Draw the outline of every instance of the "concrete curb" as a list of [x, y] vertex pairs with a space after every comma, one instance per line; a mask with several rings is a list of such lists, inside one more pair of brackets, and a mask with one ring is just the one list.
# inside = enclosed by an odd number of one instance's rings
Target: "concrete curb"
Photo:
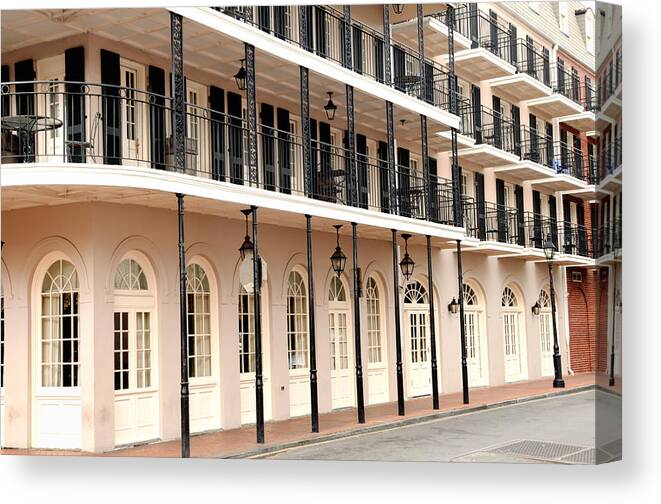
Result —
[[[258, 458], [274, 453], [294, 448], [347, 438], [354, 436], [390, 430], [401, 427], [422, 423], [439, 419], [446, 418], [519, 404], [537, 400], [574, 394], [602, 388], [593, 384], [536, 395], [501, 401], [489, 404], [484, 404], [413, 417], [402, 420], [365, 427], [361, 427], [311, 438], [293, 441], [235, 453], [216, 458], [231, 459]], [[611, 393], [614, 391], [605, 391]]]

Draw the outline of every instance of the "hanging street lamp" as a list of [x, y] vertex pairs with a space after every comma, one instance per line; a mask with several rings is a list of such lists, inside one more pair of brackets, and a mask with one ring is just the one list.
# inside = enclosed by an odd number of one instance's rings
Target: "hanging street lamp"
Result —
[[405, 252], [404, 256], [400, 262], [400, 267], [401, 271], [407, 282], [410, 278], [412, 276], [415, 264], [413, 260], [410, 256], [408, 252], [408, 241], [412, 236], [409, 234], [402, 234], [402, 237], [405, 241]]
[[343, 272], [345, 268], [347, 258], [341, 249], [339, 242], [339, 231], [342, 225], [335, 225], [337, 239], [336, 242], [336, 248], [334, 252], [330, 258], [333, 270], [337, 274], [338, 278]]
[[242, 262], [248, 257], [251, 258], [254, 252], [254, 246], [251, 240], [249, 232], [249, 225], [248, 218], [252, 211], [251, 209], [245, 209], [240, 211], [245, 215], [246, 223], [246, 232], [243, 243], [239, 249], [238, 248]]
[[539, 301], [535, 301], [537, 302], [532, 306], [531, 310], [534, 316], [538, 316], [540, 314], [541, 308]]
[[453, 315], [457, 313], [459, 308], [459, 304], [454, 296], [452, 300], [449, 304], [448, 307], [448, 311]]
[[558, 342], [556, 315], [555, 294], [552, 271], [552, 263], [556, 248], [551, 236], [552, 235], [548, 233], [546, 242], [544, 244], [544, 253], [547, 260], [549, 279], [552, 314], [553, 336], [554, 347], [553, 348], [554, 379], [553, 384], [553, 388], [563, 388], [566, 386], [562, 376], [561, 359]]
[[246, 59], [241, 59], [241, 67], [237, 73], [234, 76], [237, 86], [240, 91], [246, 91], [246, 80], [247, 74], [246, 69], [244, 64]]
[[327, 103], [324, 107], [325, 112], [328, 120], [333, 121], [335, 117], [335, 115], [337, 108], [332, 99], [332, 92], [327, 92], [328, 96], [329, 94], [329, 99]]
[[402, 14], [404, 7], [404, 5], [402, 4], [391, 4], [393, 9], [394, 13], [398, 15]]

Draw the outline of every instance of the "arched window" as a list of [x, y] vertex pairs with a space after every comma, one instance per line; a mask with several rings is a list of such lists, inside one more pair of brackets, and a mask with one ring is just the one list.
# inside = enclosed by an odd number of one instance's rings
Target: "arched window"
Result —
[[426, 304], [428, 303], [426, 290], [421, 283], [416, 281], [411, 283], [407, 284], [405, 291], [404, 298], [404, 303], [417, 304]]
[[127, 258], [120, 262], [116, 271], [114, 283], [114, 288], [117, 290], [148, 290], [147, 280], [144, 272], [139, 263], [133, 259]]
[[506, 308], [510, 308], [517, 307], [518, 304], [516, 296], [510, 287], [505, 287], [502, 294], [501, 301], [501, 306]]
[[57, 260], [50, 267], [46, 273], [42, 284], [41, 309], [41, 383], [42, 387], [78, 387], [79, 325], [79, 286], [77, 273], [73, 265], [65, 260]]
[[463, 288], [464, 304], [468, 306], [475, 306], [479, 305], [477, 294], [471, 286], [467, 284], [463, 284]]
[[379, 291], [377, 283], [373, 277], [369, 277], [366, 286], [367, 329], [368, 337], [368, 363], [383, 363], [382, 346], [381, 323], [381, 311]]
[[543, 289], [540, 292], [538, 300], [539, 304], [542, 309], [546, 308], [550, 309], [551, 307], [550, 297], [547, 291]]
[[253, 373], [255, 370], [255, 341], [254, 318], [254, 296], [246, 291], [242, 286], [239, 298], [239, 331], [240, 373]]
[[344, 286], [341, 280], [336, 276], [334, 276], [331, 281], [331, 284], [329, 290], [329, 301], [334, 302], [346, 302], [346, 294]]
[[306, 288], [302, 276], [296, 271], [292, 271], [289, 276], [288, 282], [287, 305], [287, 325], [289, 369], [303, 369], [309, 367], [307, 299]]
[[212, 373], [211, 358], [211, 327], [210, 314], [211, 306], [209, 281], [204, 269], [196, 263], [191, 263], [186, 270], [187, 321], [188, 341], [188, 369], [190, 378], [210, 377]]

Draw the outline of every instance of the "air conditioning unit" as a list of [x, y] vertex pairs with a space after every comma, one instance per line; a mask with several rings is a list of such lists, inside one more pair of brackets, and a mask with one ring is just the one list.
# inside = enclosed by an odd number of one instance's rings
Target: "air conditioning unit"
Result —
[[573, 271], [572, 274], [572, 282], [577, 283], [582, 283], [583, 279], [582, 272], [578, 271]]

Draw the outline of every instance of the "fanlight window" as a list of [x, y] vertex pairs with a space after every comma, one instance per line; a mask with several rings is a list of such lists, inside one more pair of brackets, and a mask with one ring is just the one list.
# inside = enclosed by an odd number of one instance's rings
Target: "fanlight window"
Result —
[[329, 290], [329, 301], [334, 302], [346, 302], [346, 294], [344, 286], [341, 280], [336, 276], [334, 276], [331, 281], [331, 284]]
[[551, 305], [549, 293], [545, 290], [543, 288], [540, 292], [538, 301], [540, 306], [543, 310], [545, 308], [550, 308]]
[[210, 313], [211, 309], [210, 294], [210, 288], [208, 278], [204, 270], [200, 265], [193, 263], [186, 268], [186, 282], [188, 349], [188, 363], [189, 377], [194, 378], [207, 377], [211, 376], [211, 330]]
[[516, 296], [512, 289], [510, 287], [506, 287], [503, 291], [501, 301], [501, 307], [518, 307], [518, 302]]
[[472, 287], [468, 284], [464, 284], [463, 287], [464, 304], [467, 306], [475, 306], [479, 305], [479, 301], [476, 293]]
[[288, 282], [287, 305], [287, 325], [289, 369], [304, 369], [309, 367], [308, 335], [307, 297], [306, 288], [302, 277], [298, 272], [294, 271], [289, 274]]
[[382, 354], [381, 329], [381, 321], [380, 300], [378, 287], [374, 278], [370, 277], [367, 282], [366, 289], [367, 322], [368, 344], [368, 353], [369, 363], [380, 363], [383, 361]]
[[416, 281], [416, 282], [409, 283], [406, 287], [404, 297], [404, 302], [412, 304], [427, 304], [427, 294], [426, 290], [423, 285]]
[[114, 287], [119, 290], [148, 290], [148, 285], [146, 277], [142, 268], [137, 261], [129, 258], [122, 261], [119, 265], [115, 274]]
[[46, 273], [42, 284], [41, 323], [41, 386], [46, 387], [78, 387], [79, 325], [78, 313], [79, 293], [79, 286], [77, 273], [73, 265], [65, 260], [58, 260], [52, 264]]

